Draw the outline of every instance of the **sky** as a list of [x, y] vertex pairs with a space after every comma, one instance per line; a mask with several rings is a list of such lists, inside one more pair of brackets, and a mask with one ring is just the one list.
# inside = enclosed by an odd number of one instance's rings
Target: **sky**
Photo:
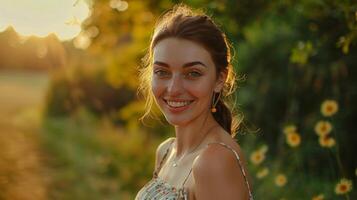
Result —
[[4, 31], [8, 26], [12, 26], [20, 35], [25, 36], [36, 35], [34, 36], [44, 37], [52, 33], [56, 34], [60, 40], [68, 40], [77, 36], [81, 31], [80, 25], [86, 18], [90, 16], [90, 9], [84, 0], [14, 0], [0, 0], [0, 32]]

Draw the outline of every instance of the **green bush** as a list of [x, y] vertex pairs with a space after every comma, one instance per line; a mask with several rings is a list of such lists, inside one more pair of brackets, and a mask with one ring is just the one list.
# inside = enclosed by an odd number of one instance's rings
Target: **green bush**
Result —
[[46, 99], [46, 109], [45, 114], [49, 117], [67, 116], [73, 113], [79, 108], [83, 107], [99, 116], [106, 115], [112, 115], [114, 122], [117, 118], [117, 112], [135, 98], [135, 92], [124, 85], [119, 87], [114, 87], [110, 84], [108, 82], [106, 78], [106, 72], [104, 68], [100, 68], [93, 70], [89, 70], [84, 67], [78, 67], [54, 73], [53, 74], [47, 94]]
[[49, 180], [49, 198], [52, 199], [118, 199], [128, 200], [134, 198], [136, 193], [152, 176], [152, 171], [154, 167], [155, 149], [161, 140], [153, 135], [145, 134], [144, 130], [132, 131], [128, 131], [113, 125], [108, 119], [99, 120], [88, 112], [83, 110], [74, 115], [70, 118], [50, 118], [45, 120], [41, 136], [44, 148], [48, 149], [47, 154], [46, 165], [49, 166], [51, 176]]

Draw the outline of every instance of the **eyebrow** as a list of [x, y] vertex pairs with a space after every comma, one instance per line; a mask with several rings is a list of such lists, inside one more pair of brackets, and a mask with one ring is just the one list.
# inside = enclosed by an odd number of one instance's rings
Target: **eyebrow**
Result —
[[[192, 62], [185, 63], [182, 67], [184, 68], [189, 67], [196, 65], [201, 65], [205, 67], [207, 67], [205, 64], [199, 61], [194, 61]], [[169, 64], [159, 61], [155, 61], [154, 64], [159, 65], [165, 67], [170, 67]]]

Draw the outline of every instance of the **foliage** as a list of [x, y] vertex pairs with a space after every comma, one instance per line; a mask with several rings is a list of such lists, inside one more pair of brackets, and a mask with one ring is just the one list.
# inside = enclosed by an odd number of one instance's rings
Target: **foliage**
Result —
[[58, 71], [53, 76], [47, 95], [46, 116], [63, 116], [68, 115], [83, 107], [90, 110], [94, 113], [101, 115], [105, 114], [112, 116], [114, 122], [119, 122], [120, 120], [117, 114], [117, 110], [125, 106], [133, 99], [134, 93], [133, 91], [125, 87], [116, 88], [111, 86], [111, 84], [106, 81], [105, 72], [102, 68], [93, 68], [90, 70], [86, 68], [73, 67], [68, 70]]
[[103, 119], [99, 121], [87, 111], [82, 110], [71, 117], [73, 118], [53, 118], [45, 121], [44, 127], [41, 135], [44, 147], [48, 148], [48, 154], [52, 156], [46, 159], [46, 165], [50, 167], [52, 175], [48, 193], [50, 199], [99, 199], [103, 198], [108, 199], [133, 199], [137, 188], [142, 187], [148, 180], [151, 177], [154, 160], [155, 147], [158, 145], [158, 138], [152, 137], [139, 130], [133, 132], [113, 126], [109, 119]]

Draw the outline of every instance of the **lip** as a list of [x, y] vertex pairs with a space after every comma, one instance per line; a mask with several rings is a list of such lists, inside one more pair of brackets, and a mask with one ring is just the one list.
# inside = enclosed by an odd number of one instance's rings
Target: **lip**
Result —
[[[171, 113], [175, 113], [184, 112], [182, 111], [187, 110], [194, 101], [195, 100], [191, 100], [175, 99], [163, 99], [164, 102], [166, 106]], [[178, 102], [189, 101], [191, 102], [187, 105], [180, 107], [172, 107], [166, 102], [169, 101], [174, 101]]]

